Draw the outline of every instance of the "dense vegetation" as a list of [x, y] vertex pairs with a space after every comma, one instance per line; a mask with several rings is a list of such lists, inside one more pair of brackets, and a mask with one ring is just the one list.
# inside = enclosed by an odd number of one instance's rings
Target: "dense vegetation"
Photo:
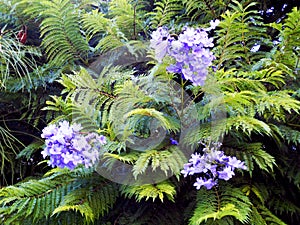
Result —
[[[275, 1], [197, 0], [193, 1], [164, 0], [150, 1], [128, 0], [95, 1], [83, 0], [0, 0], [0, 109], [1, 113], [0, 128], [0, 224], [99, 224], [103, 225], [202, 224], [300, 224], [300, 206], [298, 201], [300, 194], [300, 84], [298, 80], [300, 73], [300, 12], [296, 1]], [[45, 160], [41, 153], [49, 144], [42, 135], [43, 129], [51, 124], [57, 126], [63, 120], [82, 125], [81, 135], [95, 133], [106, 137], [106, 142], [99, 150], [100, 159], [97, 165], [90, 167], [78, 166], [74, 169], [49, 167], [49, 156]], [[170, 39], [175, 43], [188, 28], [201, 28], [198, 33], [206, 31], [215, 46], [195, 47], [209, 58], [214, 56], [204, 83], [189, 79], [167, 68], [174, 63], [175, 53], [164, 56], [168, 41], [153, 42], [155, 32], [162, 27], [170, 33]], [[223, 162], [237, 158], [240, 166], [230, 180], [219, 178], [218, 184], [210, 188], [202, 187], [198, 190], [193, 186], [198, 175], [184, 177], [181, 172], [193, 153], [204, 155], [215, 147], [224, 153]], [[213, 160], [218, 170], [222, 168], [220, 161]], [[214, 29], [210, 28], [218, 20]]]

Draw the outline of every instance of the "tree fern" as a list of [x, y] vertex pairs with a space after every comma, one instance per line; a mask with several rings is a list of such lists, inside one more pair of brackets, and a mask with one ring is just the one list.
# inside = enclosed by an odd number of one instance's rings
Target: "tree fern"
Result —
[[255, 5], [255, 3], [249, 3], [248, 5], [244, 6], [237, 1], [233, 1], [234, 4], [230, 5], [234, 12], [228, 11], [223, 15], [222, 14], [223, 19], [219, 25], [220, 29], [216, 31], [218, 37], [217, 42], [219, 47], [216, 48], [216, 52], [218, 63], [218, 68], [225, 67], [227, 68], [244, 66], [246, 68], [251, 64], [252, 60], [257, 60], [263, 57], [257, 54], [249, 50], [256, 44], [260, 44], [265, 42], [265, 37], [264, 31], [265, 29], [262, 25], [261, 20], [256, 10], [251, 10], [251, 7]]
[[130, 39], [137, 39], [137, 37], [138, 33], [142, 32], [144, 28], [144, 25], [142, 20], [143, 10], [142, 12], [143, 3], [139, 1], [119, 0], [112, 0], [109, 4], [109, 16], [114, 18], [115, 21], [117, 26], [124, 35]]
[[174, 201], [174, 197], [176, 193], [175, 188], [175, 187], [171, 182], [167, 181], [165, 181], [155, 184], [149, 184], [138, 186], [127, 186], [123, 185], [121, 188], [121, 193], [122, 193], [127, 197], [132, 198], [134, 195], [137, 201], [141, 201], [142, 199], [149, 200], [147, 199], [152, 199], [153, 201], [158, 198], [159, 200], [163, 202], [166, 197], [169, 200]]
[[69, 0], [59, 0], [51, 1], [47, 0], [39, 1], [31, 1], [23, 0], [20, 5], [25, 8], [24, 12], [32, 17], [41, 19], [41, 24], [40, 24], [42, 43], [49, 60], [52, 60], [55, 65], [62, 65], [68, 62], [73, 62], [76, 60], [80, 60], [85, 63], [85, 62], [89, 48], [87, 43], [81, 32], [79, 24], [79, 12]]
[[141, 174], [145, 173], [149, 167], [155, 172], [158, 168], [159, 169], [165, 173], [166, 177], [171, 174], [179, 175], [180, 171], [185, 159], [185, 157], [178, 148], [174, 147], [170, 147], [169, 149], [161, 151], [153, 150], [149, 150], [145, 152], [140, 154], [139, 158], [136, 161], [133, 166], [133, 176], [136, 178]]
[[172, 20], [178, 20], [178, 18], [183, 10], [183, 8], [182, 1], [174, 0], [165, 0], [161, 1], [155, 1], [155, 6], [153, 12], [149, 12], [148, 15], [150, 16], [151, 20], [151, 27], [156, 28], [160, 27], [161, 26], [169, 24]]
[[200, 21], [200, 23], [205, 23], [209, 21], [210, 20], [218, 18], [222, 13], [224, 13], [228, 6], [231, 1], [230, 0], [214, 1], [206, 0], [204, 1], [200, 0], [192, 1], [184, 0], [183, 2], [185, 5], [187, 13], [191, 18], [191, 19], [196, 21]]
[[[83, 28], [87, 31], [88, 39], [95, 38], [98, 36], [99, 41], [95, 47], [96, 50], [100, 50], [101, 54], [102, 53], [124, 46], [127, 46], [129, 50], [134, 49], [131, 53], [135, 52], [135, 48], [139, 50], [144, 50], [145, 46], [141, 45], [138, 36], [139, 33], [144, 32], [144, 25], [142, 24], [141, 15], [143, 15], [143, 11], [141, 9], [140, 4], [136, 3], [126, 0], [114, 0], [109, 3], [109, 9], [107, 14], [95, 10], [86, 13], [82, 15]], [[137, 46], [141, 46], [137, 48]]]
[[298, 37], [299, 32], [300, 14], [299, 10], [297, 8], [293, 8], [292, 12], [288, 13], [288, 17], [285, 19], [283, 23], [273, 23], [269, 25], [274, 28], [280, 32], [278, 37], [282, 39], [282, 40], [279, 45], [279, 50], [276, 55], [275, 58], [276, 61], [282, 63], [286, 65], [295, 72], [297, 68], [297, 63], [299, 60], [299, 53], [296, 46], [300, 46], [300, 41]]
[[[3, 224], [17, 224], [24, 220], [30, 220], [35, 223], [41, 222], [45, 218], [52, 220], [53, 215], [63, 211], [69, 211], [78, 210], [88, 220], [92, 221], [97, 218], [109, 209], [115, 201], [118, 194], [117, 190], [113, 184], [103, 184], [100, 177], [91, 177], [91, 171], [86, 171], [79, 169], [71, 174], [66, 170], [62, 170], [54, 169], [39, 180], [29, 180], [14, 186], [9, 186], [2, 189], [0, 193], [1, 198], [0, 202], [2, 206], [1, 214], [3, 215], [2, 220]], [[94, 185], [87, 185], [92, 182]]]
[[273, 156], [267, 152], [266, 151], [263, 147], [262, 143], [257, 142], [259, 143], [245, 143], [237, 145], [233, 144], [230, 145], [237, 147], [239, 149], [229, 149], [224, 148], [228, 151], [228, 153], [236, 155], [240, 158], [244, 160], [245, 164], [246, 165], [251, 176], [256, 165], [259, 169], [270, 173], [274, 171], [274, 166], [277, 166], [274, 156]]
[[190, 220], [189, 224], [193, 225], [206, 223], [212, 220], [222, 220], [227, 218], [225, 217], [233, 217], [228, 220], [236, 220], [245, 223], [249, 221], [251, 203], [249, 199], [241, 190], [237, 188], [233, 188], [227, 185], [223, 185], [218, 189], [208, 191], [204, 189], [200, 189], [197, 196], [197, 204], [193, 215]]
[[69, 75], [63, 76], [59, 82], [66, 87], [65, 92], [69, 92], [68, 97], [65, 102], [57, 99], [57, 103], [47, 102], [54, 106], [49, 106], [45, 109], [57, 110], [61, 110], [59, 104], [64, 108], [63, 110], [66, 116], [74, 122], [81, 123], [86, 130], [94, 130], [100, 127], [106, 126], [108, 122], [109, 108], [116, 98], [112, 85], [113, 83], [117, 84], [129, 78], [132, 72], [128, 72], [122, 75], [119, 68], [106, 67], [101, 74], [97, 75], [97, 79], [92, 77], [93, 72], [89, 73], [86, 69], [82, 69], [74, 75]]

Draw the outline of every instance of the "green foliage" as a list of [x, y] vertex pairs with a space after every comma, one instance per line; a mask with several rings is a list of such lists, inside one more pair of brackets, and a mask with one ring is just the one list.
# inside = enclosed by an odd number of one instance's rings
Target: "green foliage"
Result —
[[142, 32], [145, 33], [144, 26], [141, 15], [143, 15], [142, 4], [135, 3], [127, 0], [114, 0], [109, 2], [108, 9], [108, 13], [106, 14], [97, 10], [92, 10], [91, 12], [87, 12], [82, 15], [82, 21], [83, 27], [86, 31], [88, 39], [89, 40], [96, 37], [101, 37], [99, 41], [95, 47], [95, 50], [100, 50], [101, 53], [107, 52], [107, 51], [125, 46], [134, 54], [136, 50], [142, 51], [145, 47], [138, 39], [138, 34]]
[[157, 28], [161, 26], [169, 24], [173, 19], [175, 21], [179, 19], [175, 17], [180, 17], [180, 13], [184, 10], [183, 6], [182, 1], [174, 0], [164, 0], [162, 1], [155, 1], [155, 6], [153, 11], [148, 13], [151, 19], [151, 27], [156, 28]]
[[240, 189], [231, 187], [231, 186], [222, 184], [219, 189], [208, 191], [204, 189], [200, 189], [197, 195], [197, 203], [196, 208], [192, 217], [189, 224], [192, 225], [205, 224], [211, 220], [217, 220], [228, 219], [225, 217], [233, 217], [229, 220], [237, 220], [243, 223], [249, 221], [251, 203], [249, 199]]
[[0, 49], [1, 53], [0, 58], [0, 88], [2, 89], [6, 87], [6, 83], [13, 79], [18, 78], [20, 83], [23, 84], [26, 82], [32, 84], [32, 80], [29, 74], [32, 69], [36, 67], [36, 61], [34, 57], [40, 56], [40, 52], [36, 48], [30, 47], [25, 46], [18, 42], [15, 34], [10, 30], [6, 30], [6, 25], [0, 29]]
[[281, 23], [273, 23], [269, 25], [279, 31], [279, 37], [281, 40], [280, 44], [278, 46], [278, 51], [275, 57], [276, 62], [282, 63], [289, 67], [290, 69], [296, 73], [296, 71], [299, 65], [299, 49], [296, 47], [300, 45], [300, 41], [298, 36], [300, 31], [299, 25], [300, 19], [300, 14], [299, 9], [295, 8], [293, 8], [292, 12], [288, 13], [288, 17]]
[[174, 195], [176, 194], [175, 187], [171, 182], [167, 181], [163, 181], [163, 182], [155, 184], [149, 184], [137, 186], [129, 186], [123, 185], [121, 188], [121, 193], [130, 198], [135, 195], [137, 201], [141, 201], [143, 199], [147, 200], [152, 198], [153, 201], [158, 198], [163, 202], [163, 201], [165, 197], [169, 200], [173, 201], [174, 203]]
[[[104, 180], [97, 175], [93, 175], [90, 170], [78, 169], [71, 173], [68, 170], [54, 169], [38, 180], [30, 180], [22, 182], [15, 186], [8, 186], [1, 189], [0, 194], [1, 213], [2, 217], [1, 219], [3, 224], [19, 224], [22, 220], [38, 223], [42, 221], [46, 218], [53, 224], [58, 223], [62, 219], [54, 216], [64, 211], [77, 211], [85, 218], [86, 222], [91, 222], [103, 215], [114, 203], [118, 195], [118, 191], [115, 185]], [[77, 215], [73, 213], [68, 215], [71, 217]]]
[[228, 0], [215, 1], [207, 0], [204, 1], [200, 0], [192, 1], [184, 0], [183, 3], [185, 4], [187, 13], [191, 18], [193, 20], [199, 20], [200, 23], [207, 22], [210, 20], [218, 18], [220, 15], [224, 13], [228, 6], [232, 1]]
[[49, 60], [53, 61], [53, 64], [60, 66], [68, 62], [72, 63], [77, 60], [85, 62], [89, 48], [88, 44], [82, 34], [79, 23], [79, 10], [68, 0], [57, 0], [51, 1], [47, 0], [41, 1], [31, 1], [23, 0], [20, 4], [24, 9], [24, 13], [31, 16], [31, 18], [36, 18], [41, 19], [40, 29], [40, 33], [42, 40], [42, 44]]
[[219, 26], [221, 28], [216, 31], [219, 38], [217, 40], [218, 47], [215, 50], [218, 60], [217, 64], [218, 68], [224, 67], [231, 68], [236, 68], [243, 67], [244, 69], [248, 67], [254, 60], [258, 60], [263, 57], [262, 52], [252, 52], [250, 51], [253, 46], [257, 44], [264, 45], [267, 41], [265, 33], [266, 29], [261, 21], [261, 18], [257, 10], [252, 10], [252, 7], [256, 4], [253, 2], [248, 4], [244, 6], [237, 1], [233, 0], [230, 6], [232, 10], [230, 11], [226, 11], [222, 16], [222, 20]]
[[227, 153], [236, 155], [244, 161], [247, 167], [250, 175], [251, 177], [255, 168], [255, 165], [258, 166], [259, 170], [263, 170], [271, 174], [274, 170], [274, 166], [277, 166], [275, 160], [275, 158], [264, 149], [263, 144], [258, 142], [259, 143], [254, 143], [232, 144], [230, 145], [234, 148], [226, 148]]
[[253, 208], [252, 210], [251, 217], [251, 221], [256, 222], [254, 223], [265, 225], [269, 224], [278, 225], [286, 225], [286, 224], [268, 210], [266, 207], [261, 206], [258, 208]]
[[2, 26], [5, 24], [14, 25], [19, 23], [18, 19], [15, 14], [16, 14], [15, 9], [17, 5], [18, 2], [17, 1], [5, 0], [1, 0], [0, 3], [1, 3], [0, 6], [1, 26]]
[[44, 143], [39, 140], [37, 140], [28, 145], [20, 152], [18, 154], [16, 158], [23, 158], [23, 157], [27, 159], [28, 160], [30, 160], [30, 158], [33, 154], [35, 152], [43, 147]]
[[185, 157], [179, 149], [175, 147], [171, 147], [166, 150], [160, 151], [154, 150], [150, 150], [144, 153], [141, 153], [139, 157], [136, 161], [133, 166], [133, 176], [137, 179], [138, 175], [144, 173], [149, 166], [150, 165], [151, 165], [152, 171], [156, 171], [157, 169], [158, 168], [165, 173], [166, 177], [167, 176], [169, 172], [170, 174], [174, 174], [178, 177], [180, 173], [180, 171], [185, 160], [186, 160]]
[[[8, 163], [12, 171], [14, 171], [14, 166], [15, 168], [14, 159], [18, 153], [20, 144], [22, 147], [22, 143], [12, 134], [10, 130], [9, 130], [5, 127], [0, 126], [0, 157], [1, 161], [0, 166], [0, 170], [1, 174], [5, 174], [5, 171], [8, 169], [7, 166]], [[14, 172], [12, 174], [12, 179], [14, 176]], [[5, 175], [3, 178], [5, 179]]]
[[[162, 175], [167, 179], [138, 185], [117, 185], [105, 179], [91, 169], [79, 168], [74, 170], [42, 168], [42, 172], [49, 170], [42, 178], [30, 173], [21, 182], [0, 189], [0, 224], [125, 224], [139, 225], [150, 224], [285, 224], [299, 221], [299, 205], [297, 201], [300, 181], [299, 164], [299, 121], [300, 104], [297, 84], [291, 84], [292, 79], [297, 78], [299, 62], [299, 10], [294, 8], [281, 23], [263, 24], [257, 4], [252, 1], [182, 1], [172, 0], [152, 1], [153, 5], [141, 1], [113, 0], [108, 3], [62, 0], [22, 1], [17, 7], [19, 15], [26, 20], [22, 11], [40, 23], [42, 43], [50, 63], [37, 60], [38, 52], [33, 48], [21, 45], [8, 28], [0, 34], [0, 51], [4, 49], [6, 54], [0, 56], [1, 83], [12, 96], [1, 92], [1, 111], [4, 122], [0, 124], [0, 135], [1, 173], [6, 172], [6, 162], [15, 170], [14, 157], [23, 162], [40, 160], [40, 149], [43, 143], [36, 137], [49, 119], [53, 123], [63, 119], [81, 124], [86, 132], [97, 132], [107, 136], [107, 143], [101, 150], [101, 162], [109, 171], [119, 173], [116, 163], [123, 163], [131, 168], [128, 175], [139, 184], [140, 178], [150, 173]], [[168, 59], [159, 65], [154, 61], [146, 65], [145, 46], [143, 42], [149, 38], [148, 28], [172, 24], [175, 30], [189, 23], [199, 27], [206, 27], [210, 19], [221, 19], [220, 25], [210, 33], [215, 35], [215, 70], [210, 70], [204, 87], [192, 87], [176, 76], [166, 72]], [[215, 189], [207, 190], [203, 187], [199, 191], [194, 190], [195, 177], [180, 179], [180, 172], [189, 155], [184, 155], [184, 149], [202, 151], [198, 142], [206, 138], [223, 141], [222, 151], [245, 162], [248, 171], [235, 171], [235, 177], [228, 182], [220, 182]], [[34, 133], [19, 153], [20, 143], [6, 122], [12, 120], [10, 109], [5, 109], [12, 101], [18, 112], [18, 119], [32, 125]], [[10, 23], [14, 19], [7, 15], [14, 6], [10, 1], [1, 0], [0, 13], [6, 14], [4, 22]], [[279, 44], [271, 47], [270, 29], [278, 31]], [[153, 145], [160, 137], [159, 128], [165, 135], [160, 143]], [[179, 145], [172, 145], [169, 140], [173, 137], [180, 141]], [[257, 44], [262, 45], [258, 52], [252, 52], [251, 48]], [[38, 170], [43, 164], [30, 166], [28, 170]], [[44, 105], [47, 99], [46, 113], [40, 110]], [[91, 59], [100, 53], [98, 60]], [[58, 78], [58, 84], [51, 83]], [[114, 66], [119, 63], [125, 67]], [[83, 64], [88, 68], [78, 67]]]
[[[109, 109], [115, 100], [115, 90], [112, 89], [112, 84], [117, 85], [127, 79], [132, 75], [132, 71], [128, 71], [127, 73], [121, 72], [120, 67], [111, 67], [107, 66], [98, 76], [95, 80], [92, 76], [93, 72], [89, 73], [87, 69], [81, 68], [80, 72], [75, 72], [75, 75], [64, 75], [59, 82], [66, 88], [62, 93], [68, 92], [68, 99], [64, 102], [55, 98], [57, 103], [49, 102], [47, 103], [53, 105], [45, 109], [58, 111], [63, 110], [64, 114], [74, 121], [74, 122], [81, 123], [84, 129], [89, 131], [97, 129], [99, 126], [103, 127], [108, 124]], [[96, 110], [100, 113], [95, 113]]]

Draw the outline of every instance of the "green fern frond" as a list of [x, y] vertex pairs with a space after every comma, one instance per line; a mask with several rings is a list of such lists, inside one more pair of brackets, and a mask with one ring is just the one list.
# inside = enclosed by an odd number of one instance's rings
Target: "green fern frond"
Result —
[[292, 128], [287, 126], [282, 125], [278, 127], [278, 131], [283, 139], [287, 141], [288, 144], [292, 143], [297, 144], [299, 144], [300, 142], [300, 131], [293, 129]]
[[151, 27], [155, 29], [161, 26], [169, 24], [172, 20], [178, 20], [178, 17], [180, 17], [183, 10], [183, 6], [182, 1], [174, 0], [166, 0], [158, 1], [156, 0], [154, 4], [154, 8], [153, 12], [149, 12], [148, 15], [150, 16], [151, 20]]
[[194, 225], [205, 224], [211, 220], [222, 220], [227, 218], [225, 217], [233, 217], [234, 220], [238, 220], [242, 223], [248, 222], [251, 211], [251, 203], [249, 199], [240, 189], [232, 187], [228, 185], [223, 184], [219, 188], [214, 190], [208, 191], [203, 188], [198, 191], [197, 198], [197, 203], [193, 215], [190, 219], [189, 224]]
[[124, 154], [104, 153], [104, 156], [105, 164], [109, 170], [113, 169], [113, 164], [117, 161], [115, 160], [128, 164], [134, 164], [134, 163], [139, 157], [139, 153], [135, 152], [131, 152]]
[[109, 16], [113, 17], [116, 23], [116, 25], [125, 36], [129, 39], [135, 39], [137, 38], [137, 34], [143, 31], [143, 22], [141, 19], [141, 15], [142, 13], [141, 8], [142, 4], [137, 1], [123, 0], [112, 0], [109, 4]]
[[300, 109], [300, 103], [297, 99], [292, 98], [289, 91], [277, 91], [271, 92], [261, 95], [259, 101], [256, 106], [256, 111], [268, 121], [270, 118], [274, 119], [278, 121], [283, 121], [283, 123], [286, 119], [286, 113], [290, 113], [288, 114], [295, 113], [299, 114], [298, 113]]
[[108, 18], [105, 17], [105, 14], [102, 13], [97, 10], [93, 10], [92, 12], [83, 14], [82, 17], [83, 28], [86, 30], [87, 34], [87, 39], [90, 40], [94, 37], [99, 36], [100, 36], [100, 39], [95, 48], [95, 50], [101, 49], [100, 50], [101, 53], [107, 52], [109, 50], [115, 49], [124, 45], [124, 43], [128, 40], [125, 36], [120, 30], [116, 23]]
[[164, 172], [166, 176], [169, 174], [175, 174], [177, 177], [179, 174], [183, 164], [184, 164], [186, 159], [185, 157], [177, 147], [170, 147], [166, 150], [161, 151], [155, 150], [149, 150], [143, 153], [141, 153], [139, 157], [134, 164], [133, 169], [133, 175], [137, 180], [137, 177], [141, 174], [145, 173], [146, 170], [150, 167], [153, 171], [157, 171], [155, 170], [159, 169]]
[[163, 181], [163, 182], [155, 184], [149, 184], [137, 186], [130, 186], [122, 185], [121, 188], [121, 193], [125, 195], [126, 197], [130, 198], [134, 196], [136, 196], [135, 197], [137, 201], [141, 201], [143, 199], [147, 200], [152, 198], [153, 201], [158, 198], [159, 198], [162, 203], [166, 197], [169, 200], [174, 201], [174, 197], [176, 193], [175, 186], [169, 181]]
[[237, 1], [233, 0], [230, 6], [232, 8], [232, 12], [228, 11], [224, 14], [222, 16], [223, 19], [218, 26], [220, 29], [216, 30], [218, 38], [217, 40], [218, 46], [215, 50], [216, 54], [218, 67], [219, 69], [223, 67], [227, 68], [236, 67], [243, 67], [247, 68], [255, 61], [257, 61], [263, 57], [263, 54], [249, 51], [256, 44], [264, 44], [265, 40], [265, 29], [262, 24], [261, 19], [256, 10], [251, 10], [251, 7], [256, 4], [252, 2], [244, 6]]
[[287, 14], [287, 18], [285, 19], [283, 23], [273, 23], [269, 25], [274, 28], [280, 32], [279, 36], [282, 40], [279, 45], [279, 50], [275, 56], [275, 60], [276, 62], [280, 62], [288, 66], [293, 71], [295, 70], [297, 66], [297, 62], [299, 59], [299, 51], [297, 54], [296, 46], [300, 46], [300, 40], [298, 36], [298, 35], [300, 31], [299, 25], [300, 21], [300, 11], [296, 8], [297, 7], [293, 8], [291, 12]]
[[74, 74], [64, 75], [62, 77], [59, 81], [65, 88], [62, 93], [68, 93], [67, 97], [64, 101], [62, 98], [52, 97], [53, 101], [47, 101], [48, 106], [44, 109], [49, 110], [59, 111], [64, 114], [56, 119], [67, 118], [77, 123], [81, 123], [84, 129], [90, 131], [105, 127], [109, 122], [108, 120], [111, 106], [114, 102], [116, 98], [116, 93], [112, 86], [117, 85], [132, 76], [132, 71], [121, 72], [120, 67], [107, 67], [102, 70], [101, 74], [95, 74], [83, 68]]
[[28, 160], [29, 160], [33, 153], [42, 147], [44, 143], [43, 143], [39, 140], [37, 140], [28, 145], [19, 153], [18, 154], [16, 158], [18, 158], [16, 159], [24, 157]]
[[259, 206], [253, 207], [252, 210], [251, 215], [250, 217], [253, 222], [264, 225], [270, 224], [275, 225], [288, 225], [285, 223], [276, 216], [268, 209], [264, 206], [260, 205]]
[[58, 206], [63, 197], [67, 192], [70, 187], [68, 184], [71, 180], [67, 181], [61, 178], [53, 179], [49, 178], [50, 177], [39, 180], [31, 180], [24, 183], [21, 183], [15, 186], [9, 186], [5, 188], [1, 189], [0, 194], [1, 198], [0, 205], [6, 209], [2, 214], [4, 219], [4, 224], [13, 224], [13, 222], [20, 221], [24, 218], [29, 217], [31, 218], [33, 222], [36, 222], [43, 217], [49, 217], [54, 209]]
[[[265, 150], [262, 143], [256, 142], [258, 143], [245, 143], [234, 146], [238, 149], [234, 148], [232, 152], [229, 153], [236, 155], [244, 161], [246, 165], [251, 176], [254, 169], [254, 163], [258, 166], [260, 170], [263, 170], [269, 173], [273, 172], [273, 167], [277, 165], [274, 157]], [[231, 149], [227, 149], [228, 152]]]
[[181, 1], [183, 2], [186, 8], [187, 14], [192, 18], [190, 19], [196, 21], [200, 21], [200, 23], [206, 23], [213, 19], [215, 19], [219, 17], [226, 9], [231, 1], [231, 0], [214, 1], [210, 1], [196, 0], [194, 1], [185, 0]]
[[137, 45], [130, 45], [130, 40], [135, 40], [140, 43], [137, 39], [138, 33], [142, 32], [146, 33], [144, 30], [144, 26], [141, 18], [143, 14], [140, 8], [140, 4], [133, 3], [127, 0], [114, 0], [109, 2], [109, 7], [108, 14], [104, 14], [96, 10], [82, 14], [82, 18], [83, 28], [87, 31], [88, 40], [90, 40], [94, 37], [98, 37], [99, 41], [96, 46], [95, 50], [99, 49], [101, 53], [103, 53], [122, 47], [127, 46], [133, 48]]
[[80, 213], [83, 216], [85, 216], [85, 221], [88, 223], [93, 222], [94, 218], [93, 211], [91, 207], [89, 206], [87, 202], [83, 202], [85, 203], [82, 203], [75, 205], [60, 206], [58, 207], [54, 210], [52, 215], [54, 215], [61, 212], [66, 211], [71, 211], [73, 210]]
[[164, 129], [175, 132], [178, 132], [180, 127], [180, 125], [177, 120], [175, 120], [170, 117], [166, 116], [161, 112], [153, 108], [143, 108], [141, 109], [137, 108], [139, 109], [134, 109], [124, 115], [124, 118], [125, 120], [129, 118], [130, 117], [138, 115], [142, 116], [151, 117], [157, 119], [160, 123]]
[[286, 199], [273, 198], [268, 201], [268, 206], [273, 208], [276, 214], [277, 215], [281, 215], [284, 213], [291, 216], [295, 216], [299, 215], [300, 211], [300, 207], [298, 206], [294, 203]]
[[97, 34], [100, 33], [106, 32], [107, 29], [111, 23], [111, 21], [107, 18], [105, 18], [105, 14], [102, 13], [97, 10], [92, 10], [91, 12], [82, 14], [82, 20], [83, 28], [84, 28], [86, 32], [87, 40], [91, 40], [92, 37]]
[[38, 18], [42, 20], [40, 26], [41, 31], [42, 43], [49, 60], [52, 60], [55, 65], [62, 65], [68, 62], [73, 62], [77, 60], [82, 60], [84, 63], [89, 49], [88, 43], [82, 35], [79, 24], [79, 12], [69, 0], [57, 0], [51, 1], [47, 0], [39, 1], [33, 1], [23, 0], [20, 5], [25, 7], [24, 12], [34, 18]]
[[[104, 214], [114, 203], [118, 195], [118, 191], [114, 184], [105, 182], [99, 175], [95, 176], [92, 176], [92, 170], [90, 170], [79, 168], [71, 172], [66, 169], [60, 169], [56, 168], [44, 175], [44, 177], [38, 180], [30, 180], [19, 183], [13, 186], [8, 186], [0, 190], [0, 202], [2, 209], [2, 221], [6, 224], [17, 224], [24, 220], [31, 220], [32, 222], [37, 224], [45, 219], [52, 220], [57, 222], [61, 219], [53, 217], [53, 215], [65, 211], [71, 211], [76, 210], [86, 217], [87, 220], [92, 220]], [[87, 201], [80, 202], [83, 199]], [[98, 203], [93, 201], [99, 201]]]
[[262, 121], [252, 117], [246, 116], [237, 116], [235, 117], [231, 117], [227, 119], [226, 120], [226, 133], [229, 132], [233, 132], [233, 130], [237, 131], [241, 131], [246, 135], [250, 136], [253, 133], [264, 134], [270, 136], [271, 136], [271, 130], [268, 124]]
[[265, 185], [257, 184], [252, 184], [248, 185], [249, 184], [242, 186], [242, 191], [248, 196], [254, 195], [256, 199], [258, 199], [261, 204], [264, 204], [267, 200], [269, 196], [269, 194], [266, 186]]
[[64, 198], [60, 205], [53, 211], [52, 216], [60, 213], [66, 211], [78, 211], [81, 215], [85, 217], [85, 221], [88, 223], [94, 222], [94, 220], [102, 216], [112, 207], [116, 200], [118, 195], [118, 191], [115, 185], [111, 183], [92, 182], [88, 187], [84, 188], [76, 189], [68, 193]]
[[[139, 78], [126, 81], [123, 84], [116, 86], [116, 95], [118, 96], [111, 109], [110, 120], [117, 134], [122, 136], [126, 139], [129, 135], [141, 133], [142, 136], [149, 135], [154, 130], [149, 128], [154, 120], [158, 127], [161, 127], [171, 131], [177, 131], [179, 127], [178, 115], [175, 114], [180, 111], [173, 101], [178, 100], [172, 93], [172, 88], [166, 79], [155, 78], [151, 75], [141, 76]], [[128, 116], [132, 114], [132, 117]], [[139, 130], [144, 130], [140, 132]]]
[[262, 91], [266, 91], [266, 84], [270, 84], [277, 88], [281, 87], [285, 82], [284, 78], [283, 71], [272, 66], [270, 66], [266, 69], [261, 69], [257, 71], [241, 71], [234, 68], [224, 71], [224, 69], [219, 70], [216, 72], [216, 76], [220, 84], [220, 88], [232, 92], [237, 91], [250, 90], [258, 92]]

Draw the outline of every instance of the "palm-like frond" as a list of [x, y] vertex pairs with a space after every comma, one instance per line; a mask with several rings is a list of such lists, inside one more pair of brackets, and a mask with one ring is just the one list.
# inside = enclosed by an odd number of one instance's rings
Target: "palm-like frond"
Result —
[[206, 224], [207, 222], [211, 222], [211, 220], [220, 220], [227, 219], [232, 216], [229, 220], [237, 220], [243, 223], [249, 221], [251, 203], [249, 199], [241, 190], [237, 188], [233, 188], [227, 185], [222, 186], [219, 190], [217, 189], [209, 191], [202, 189], [198, 192], [196, 208], [192, 217], [190, 220], [189, 224], [192, 225]]
[[[78, 169], [71, 174], [68, 170], [54, 169], [39, 180], [30, 180], [20, 183], [15, 186], [9, 186], [1, 189], [0, 194], [1, 198], [0, 203], [2, 207], [1, 210], [1, 220], [3, 224], [17, 224], [24, 220], [30, 220], [35, 223], [39, 223], [48, 217], [49, 221], [59, 223], [60, 218], [49, 218], [54, 215], [64, 211], [79, 211], [81, 215], [85, 217], [87, 221], [91, 222], [107, 211], [114, 203], [118, 194], [118, 191], [114, 184], [103, 181], [102, 178], [97, 175], [93, 178], [91, 170]], [[68, 215], [72, 218], [77, 215], [73, 214]], [[93, 181], [94, 186], [88, 185]]]
[[57, 0], [51, 1], [47, 0], [39, 1], [32, 1], [22, 0], [19, 7], [24, 7], [24, 12], [32, 17], [41, 19], [40, 29], [41, 31], [42, 44], [44, 48], [49, 60], [52, 60], [55, 65], [62, 65], [68, 62], [73, 62], [77, 60], [80, 60], [85, 63], [89, 49], [88, 43], [87, 42], [82, 34], [80, 27], [79, 10], [75, 8], [71, 1], [67, 0]]
[[153, 12], [148, 13], [151, 19], [151, 25], [153, 28], [157, 28], [161, 26], [167, 25], [173, 20], [178, 20], [178, 17], [180, 17], [182, 12], [184, 8], [182, 2], [183, 1], [173, 0], [164, 0], [162, 1], [155, 1], [155, 7], [153, 11]]
[[226, 67], [225, 68], [239, 67], [241, 66], [245, 68], [249, 67], [253, 61], [258, 60], [263, 57], [263, 54], [250, 51], [253, 46], [257, 44], [265, 44], [265, 29], [262, 24], [261, 19], [256, 10], [251, 10], [251, 7], [255, 5], [253, 2], [248, 4], [249, 5], [244, 6], [237, 1], [233, 0], [231, 5], [232, 11], [226, 11], [226, 13], [222, 15], [223, 20], [221, 22], [218, 27], [221, 28], [216, 30], [217, 36], [217, 40], [218, 46], [215, 51], [216, 52], [218, 68]]

